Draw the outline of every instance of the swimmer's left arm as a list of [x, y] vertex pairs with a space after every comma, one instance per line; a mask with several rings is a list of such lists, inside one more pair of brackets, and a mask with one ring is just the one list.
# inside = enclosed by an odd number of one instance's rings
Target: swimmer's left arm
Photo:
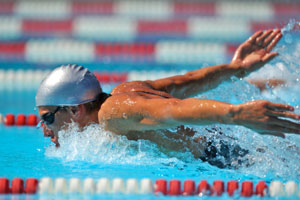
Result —
[[166, 91], [175, 97], [180, 99], [194, 96], [200, 93], [207, 91], [216, 87], [223, 82], [230, 79], [231, 76], [236, 76], [241, 78], [258, 69], [278, 55], [276, 52], [271, 52], [282, 36], [281, 32], [279, 29], [275, 31], [271, 30], [265, 32], [259, 31], [253, 35], [245, 42], [238, 47], [230, 64], [225, 64], [202, 68], [198, 70], [191, 71], [183, 75], [175, 76], [148, 82], [154, 89]]
[[[274, 103], [261, 100], [248, 102], [241, 104], [235, 105], [223, 102], [213, 100], [193, 98], [189, 98], [182, 100], [174, 98], [164, 99], [151, 99], [138, 96], [125, 96], [121, 98], [115, 97], [119, 102], [111, 101], [110, 105], [105, 106], [108, 110], [104, 111], [108, 116], [105, 121], [109, 124], [108, 129], [115, 132], [124, 133], [131, 131], [141, 131], [172, 128], [181, 125], [206, 125], [219, 123], [220, 124], [234, 124], [243, 126], [251, 129], [259, 133], [284, 137], [284, 133], [300, 134], [300, 124], [289, 120], [300, 120], [300, 115], [293, 113], [294, 107], [287, 105]], [[129, 98], [131, 103], [127, 102]]]
[[181, 100], [174, 99], [164, 100], [159, 100], [154, 104], [155, 99], [149, 101], [154, 103], [151, 105], [143, 104], [143, 109], [149, 116], [144, 119], [150, 119], [150, 121], [141, 121], [141, 123], [148, 122], [155, 122], [158, 124], [150, 123], [151, 126], [161, 126], [196, 125], [204, 125], [220, 123], [221, 124], [234, 124], [243, 126], [251, 129], [258, 133], [276, 136], [284, 137], [284, 133], [300, 134], [300, 124], [289, 120], [300, 120], [300, 115], [293, 113], [294, 109], [292, 106], [265, 101], [264, 100], [252, 101], [241, 104], [235, 105], [223, 102], [211, 100], [192, 98]]

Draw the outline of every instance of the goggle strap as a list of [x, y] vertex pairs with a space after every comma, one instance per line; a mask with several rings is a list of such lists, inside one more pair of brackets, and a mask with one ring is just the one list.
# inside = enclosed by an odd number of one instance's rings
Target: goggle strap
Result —
[[41, 128], [39, 127], [43, 126], [44, 120], [40, 120], [36, 127], [37, 128]]

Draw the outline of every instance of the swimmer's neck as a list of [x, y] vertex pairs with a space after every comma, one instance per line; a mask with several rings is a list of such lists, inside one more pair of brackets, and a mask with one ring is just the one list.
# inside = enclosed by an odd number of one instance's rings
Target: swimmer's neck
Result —
[[84, 128], [84, 127], [94, 123], [99, 123], [98, 120], [98, 110], [93, 111], [88, 113], [87, 111], [86, 113], [86, 110], [83, 105], [79, 105], [79, 107], [78, 107], [80, 111], [78, 115], [76, 120], [75, 120], [78, 124], [80, 129]]
[[98, 118], [98, 111], [96, 111], [98, 110], [94, 111], [85, 117], [82, 124], [82, 127], [90, 125], [90, 124], [99, 123]]

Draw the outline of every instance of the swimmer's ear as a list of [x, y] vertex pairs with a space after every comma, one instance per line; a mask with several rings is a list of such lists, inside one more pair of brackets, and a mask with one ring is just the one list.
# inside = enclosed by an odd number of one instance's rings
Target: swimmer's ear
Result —
[[69, 110], [70, 114], [75, 115], [76, 115], [78, 109], [76, 108], [78, 107], [69, 107]]
[[73, 117], [77, 120], [82, 120], [82, 117], [85, 116], [85, 109], [84, 105], [80, 104], [82, 105], [79, 105], [75, 107], [71, 107], [70, 110]]

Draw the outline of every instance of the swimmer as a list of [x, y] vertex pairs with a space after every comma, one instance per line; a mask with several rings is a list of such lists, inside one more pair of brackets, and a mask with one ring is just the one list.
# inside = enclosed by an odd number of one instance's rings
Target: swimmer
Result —
[[[81, 128], [93, 123], [102, 124], [106, 130], [118, 135], [125, 135], [128, 139], [135, 140], [142, 139], [151, 140], [163, 149], [174, 150], [180, 150], [188, 148], [196, 158], [204, 158], [207, 154], [207, 146], [205, 138], [190, 139], [194, 134], [194, 130], [184, 127], [185, 125], [233, 124], [246, 127], [260, 134], [284, 137], [284, 133], [295, 134], [300, 134], [300, 124], [289, 120], [299, 120], [300, 116], [294, 113], [292, 106], [275, 103], [263, 100], [252, 101], [236, 105], [213, 100], [194, 98], [192, 97], [209, 90], [215, 88], [224, 81], [228, 81], [233, 76], [241, 78], [260, 68], [279, 54], [271, 51], [282, 37], [281, 30], [269, 30], [264, 32], [258, 31], [238, 47], [230, 64], [224, 64], [202, 68], [185, 74], [151, 81], [135, 81], [122, 83], [114, 88], [110, 95], [103, 92], [97, 79], [88, 69], [75, 65], [67, 65], [56, 68], [43, 80], [36, 94], [36, 103], [43, 128], [44, 136], [50, 137], [57, 147], [59, 146], [58, 131], [68, 126], [72, 121], [77, 123]], [[176, 129], [175, 133], [172, 129]]]

